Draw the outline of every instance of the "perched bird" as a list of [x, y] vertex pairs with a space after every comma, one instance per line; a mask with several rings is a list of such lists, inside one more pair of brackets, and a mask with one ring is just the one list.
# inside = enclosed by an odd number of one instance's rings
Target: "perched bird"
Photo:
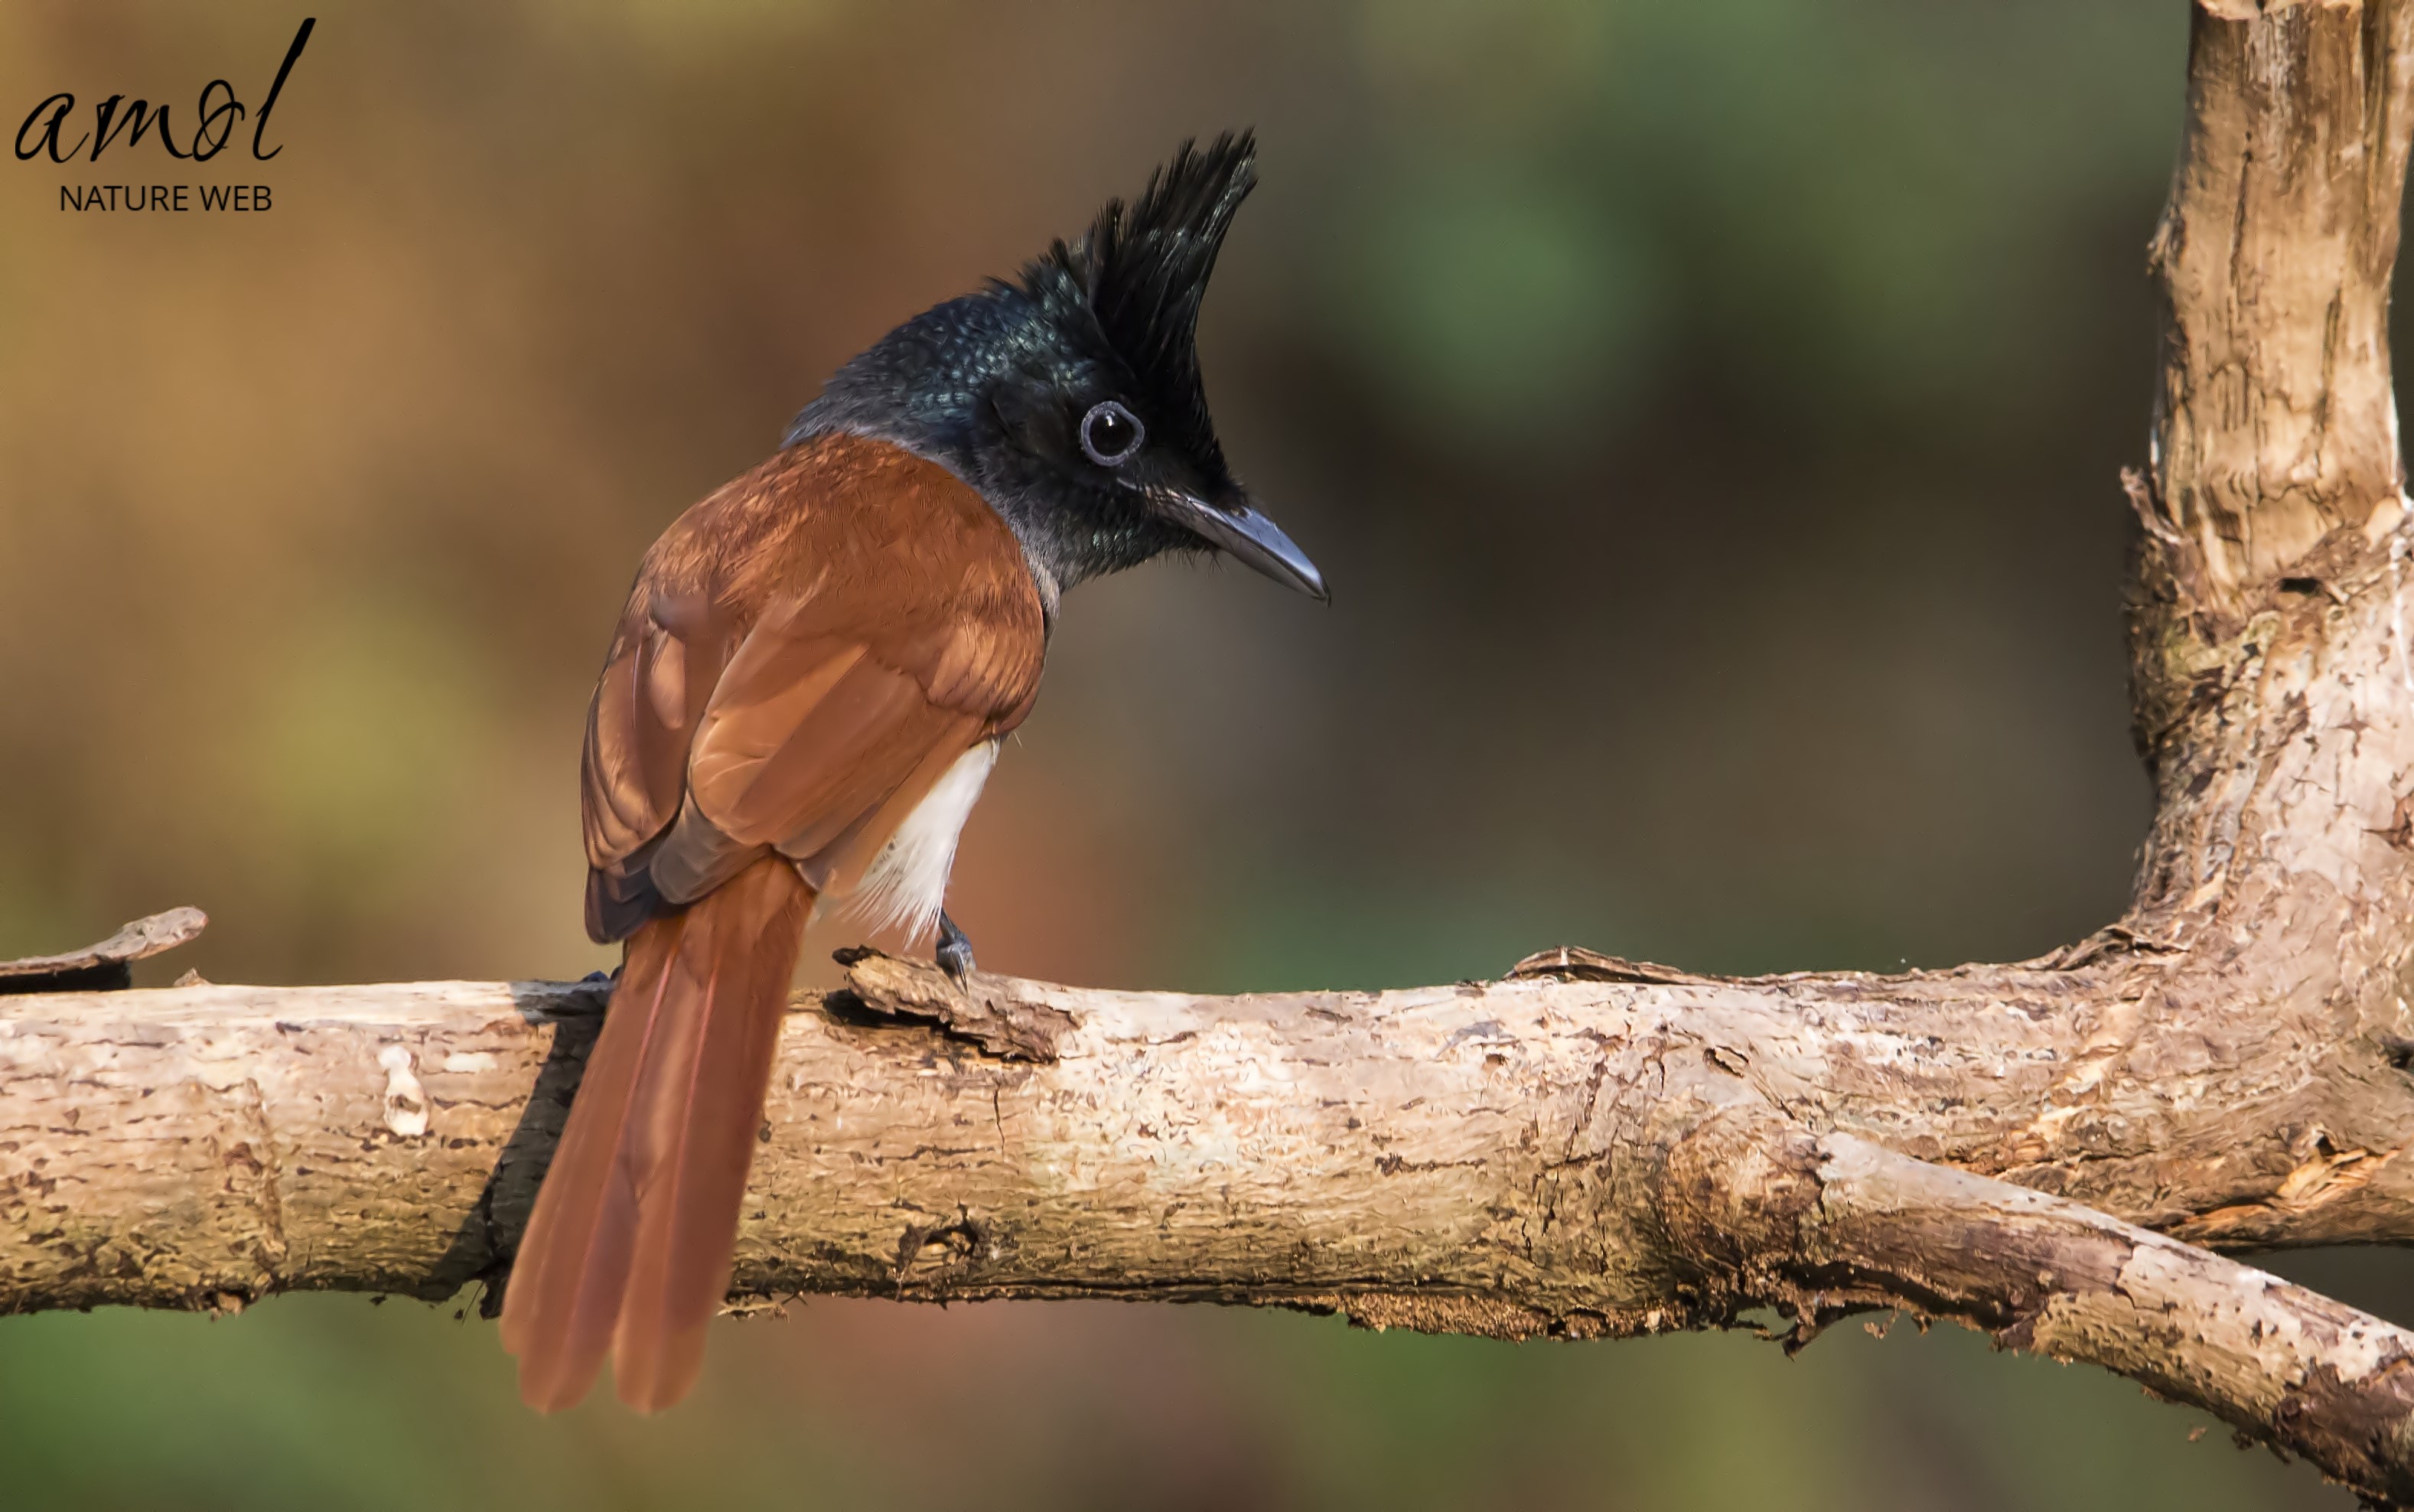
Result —
[[1197, 313], [1220, 246], [1254, 179], [1254, 144], [1246, 133], [1183, 146], [1131, 207], [1111, 200], [1078, 243], [1057, 242], [1019, 275], [917, 315], [842, 367], [795, 421], [779, 454], [688, 510], [647, 552], [590, 705], [582, 763], [588, 929], [598, 942], [626, 941], [623, 968], [508, 1283], [500, 1327], [529, 1403], [548, 1412], [583, 1400], [609, 1353], [622, 1400], [643, 1411], [671, 1406], [701, 1368], [706, 1325], [723, 1297], [782, 1010], [809, 917], [826, 904], [918, 939], [937, 928], [936, 960], [959, 979], [974, 966], [971, 946], [942, 907], [960, 831], [1007, 735], [1030, 711], [1064, 591], [1169, 552], [1219, 550], [1321, 600], [1327, 591], [1316, 566], [1256, 506], [1227, 467], [1205, 401], [1194, 342]]

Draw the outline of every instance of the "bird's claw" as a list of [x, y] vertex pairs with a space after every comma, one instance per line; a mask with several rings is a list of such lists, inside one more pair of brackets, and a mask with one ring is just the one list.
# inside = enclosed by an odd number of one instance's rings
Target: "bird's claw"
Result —
[[973, 949], [965, 934], [943, 910], [938, 919], [938, 936], [934, 951], [934, 962], [961, 987], [976, 968]]

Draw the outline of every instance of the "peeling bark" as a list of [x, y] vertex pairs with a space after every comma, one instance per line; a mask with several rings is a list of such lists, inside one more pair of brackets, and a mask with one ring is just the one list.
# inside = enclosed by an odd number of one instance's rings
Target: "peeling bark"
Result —
[[131, 965], [196, 939], [206, 925], [206, 917], [198, 908], [181, 907], [129, 922], [107, 939], [76, 951], [0, 962], [0, 994], [121, 989], [131, 985]]
[[[2123, 480], [2141, 527], [2127, 606], [2137, 735], [2159, 798], [2130, 911], [2096, 935], [2034, 961], [1924, 972], [1720, 979], [1568, 949], [1527, 959], [1499, 981], [1385, 993], [1214, 997], [1092, 991], [981, 977], [961, 991], [929, 966], [853, 952], [847, 989], [789, 1016], [738, 1250], [737, 1306], [820, 1292], [925, 1298], [1111, 1296], [1341, 1310], [1360, 1323], [1512, 1338], [1611, 1336], [1735, 1325], [1773, 1307], [1801, 1344], [1840, 1316], [1893, 1308], [1969, 1324], [2005, 1345], [2107, 1366], [2307, 1459], [2378, 1503], [2414, 1503], [2414, 1336], [2213, 1252], [2267, 1245], [2414, 1241], [2414, 662], [2407, 608], [2409, 532], [2384, 334], [2414, 96], [2414, 0], [2203, 0], [2194, 9], [2184, 150], [2152, 254], [2169, 305], [2151, 468]], [[0, 1307], [231, 1306], [279, 1289], [340, 1287], [438, 1296], [503, 1275], [603, 1008], [601, 985], [454, 983], [301, 989], [234, 987], [0, 996]]]
[[2396, 497], [2403, 477], [2387, 352], [2388, 306], [2407, 150], [2407, 70], [2414, 65], [2414, 14], [2391, 0], [2206, 0], [2193, 10], [2187, 125], [2169, 202], [2150, 256], [2168, 295], [2155, 482], [2173, 526], [2196, 545], [2208, 595], [2225, 601], [2279, 576], [2341, 527], [2363, 525], [2376, 502]]

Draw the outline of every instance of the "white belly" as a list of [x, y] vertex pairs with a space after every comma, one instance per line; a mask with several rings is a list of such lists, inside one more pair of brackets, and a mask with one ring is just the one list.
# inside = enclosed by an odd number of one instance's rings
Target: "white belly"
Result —
[[873, 931], [897, 929], [916, 942], [932, 931], [942, 907], [961, 831], [977, 800], [999, 753], [997, 741], [977, 744], [959, 759], [907, 817], [870, 864], [860, 882], [843, 901], [842, 911]]

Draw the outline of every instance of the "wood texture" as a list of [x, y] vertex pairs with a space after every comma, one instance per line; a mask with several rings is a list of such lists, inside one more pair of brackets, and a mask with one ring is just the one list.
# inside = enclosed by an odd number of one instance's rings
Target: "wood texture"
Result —
[[[737, 1255], [740, 1307], [813, 1292], [937, 1299], [1081, 1295], [1339, 1309], [1366, 1325], [1584, 1339], [1721, 1325], [1775, 1305], [1810, 1332], [1852, 1312], [1896, 1306], [1983, 1327], [2005, 1343], [2116, 1368], [2390, 1496], [2414, 1488], [2399, 1441], [2414, 1409], [2414, 1337], [2256, 1271], [2071, 1202], [1905, 1154], [1968, 1155], [2028, 1137], [2056, 1082], [2090, 1066], [2085, 1027], [2030, 1011], [2119, 981], [2023, 971], [2032, 998], [1978, 971], [1892, 980], [1835, 976], [1664, 984], [1538, 978], [1404, 992], [1223, 998], [1093, 991], [979, 978], [966, 998], [931, 966], [865, 956], [837, 1001], [800, 1000], [785, 1023]], [[335, 1287], [445, 1296], [506, 1264], [601, 1017], [602, 994], [587, 984], [423, 983], [355, 988], [202, 987], [0, 1001], [0, 1307], [235, 1306], [275, 1290]], [[2371, 1186], [2286, 1174], [2266, 1185], [2293, 1189], [2312, 1227]], [[2226, 1205], [2228, 1183], [2175, 1165], [2168, 1193]], [[2405, 1220], [2370, 1209], [2365, 1235], [2405, 1238]], [[1971, 1104], [1934, 1096], [1947, 1077]]]

